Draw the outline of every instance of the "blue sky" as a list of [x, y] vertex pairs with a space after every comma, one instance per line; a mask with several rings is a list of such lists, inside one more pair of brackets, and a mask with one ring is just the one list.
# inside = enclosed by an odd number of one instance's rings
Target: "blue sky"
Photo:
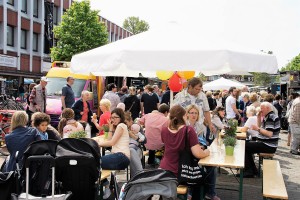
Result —
[[189, 30], [192, 26], [192, 31], [198, 33], [199, 37], [207, 35], [211, 37], [215, 37], [225, 39], [253, 49], [269, 51], [273, 51], [277, 57], [279, 68], [286, 65], [291, 59], [300, 53], [300, 0], [184, 0], [109, 0], [90, 0], [92, 9], [100, 10], [100, 15], [122, 26], [124, 19], [130, 16], [137, 16], [146, 21], [150, 24], [150, 28], [162, 28], [167, 22], [174, 21], [178, 22]]

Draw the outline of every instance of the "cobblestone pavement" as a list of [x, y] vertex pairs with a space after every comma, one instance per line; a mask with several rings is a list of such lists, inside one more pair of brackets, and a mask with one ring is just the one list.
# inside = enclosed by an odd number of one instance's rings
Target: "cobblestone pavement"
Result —
[[[279, 145], [273, 160], [279, 160], [285, 183], [289, 197], [289, 200], [300, 200], [300, 171], [299, 173], [300, 161], [299, 163], [300, 156], [289, 154], [289, 147], [285, 144], [287, 144], [287, 133], [281, 131]], [[234, 200], [238, 199], [238, 191], [232, 191], [232, 189], [238, 190], [239, 186], [238, 182], [232, 174], [232, 172], [228, 169], [222, 169], [220, 174], [218, 175], [216, 189], [218, 196], [223, 200]], [[262, 178], [244, 178], [243, 200], [262, 200]], [[126, 170], [118, 172], [118, 180], [121, 186], [126, 180]], [[0, 165], [3, 161], [3, 157], [0, 156]], [[236, 173], [236, 170], [231, 170], [235, 173]]]

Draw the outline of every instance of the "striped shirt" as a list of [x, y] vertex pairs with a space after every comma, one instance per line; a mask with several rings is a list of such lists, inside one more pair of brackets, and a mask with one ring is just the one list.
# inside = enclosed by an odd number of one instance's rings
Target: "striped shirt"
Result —
[[279, 137], [279, 133], [281, 128], [280, 124], [280, 120], [278, 116], [272, 111], [265, 116], [262, 122], [261, 128], [265, 129], [265, 130], [273, 132], [273, 133], [272, 137], [268, 137], [260, 133], [258, 134], [257, 139], [258, 141], [262, 142], [268, 146], [272, 147], [277, 148], [278, 144]]

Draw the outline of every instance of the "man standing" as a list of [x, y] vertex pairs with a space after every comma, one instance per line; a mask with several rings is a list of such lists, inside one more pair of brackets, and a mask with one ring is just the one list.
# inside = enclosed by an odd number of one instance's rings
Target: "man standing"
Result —
[[29, 97], [30, 107], [29, 105], [29, 110], [34, 113], [35, 112], [46, 112], [46, 97], [47, 95], [46, 86], [49, 81], [46, 76], [42, 77], [41, 77], [40, 83], [38, 85], [34, 86]]
[[74, 93], [71, 86], [74, 84], [74, 78], [72, 77], [67, 77], [67, 83], [64, 87], [63, 85], [62, 92], [61, 100], [62, 104], [62, 110], [66, 108], [71, 108], [75, 101], [75, 98]]
[[182, 91], [176, 95], [174, 101], [174, 105], [178, 104], [185, 108], [185, 109], [190, 105], [194, 105], [198, 106], [200, 112], [199, 113], [199, 124], [202, 126], [201, 133], [204, 133], [206, 127], [204, 125], [204, 116], [212, 133], [216, 132], [215, 131], [215, 129], [211, 121], [211, 118], [209, 110], [210, 110], [207, 98], [205, 94], [201, 91], [202, 89], [203, 84], [201, 80], [201, 79], [195, 77], [191, 79], [190, 79], [188, 83], [188, 88]]
[[[279, 136], [280, 128], [280, 121], [277, 115], [273, 112], [272, 108], [272, 104], [268, 102], [263, 102], [260, 106], [261, 110], [257, 116], [257, 125], [251, 125], [251, 129], [259, 132], [258, 136], [256, 141], [250, 141], [246, 142], [245, 151], [245, 162], [244, 177], [251, 178], [255, 176], [258, 172], [253, 159], [253, 153], [275, 153], [278, 145]], [[261, 117], [264, 119], [261, 121]]]
[[291, 131], [292, 140], [291, 145], [291, 149], [290, 153], [291, 153], [295, 155], [300, 155], [299, 151], [298, 150], [300, 143], [300, 97], [297, 97], [293, 102], [289, 112], [289, 119], [288, 119]]
[[151, 85], [147, 85], [146, 87], [145, 85], [145, 91], [147, 91], [143, 93], [141, 99], [141, 111], [142, 115], [145, 114], [151, 113], [153, 110], [157, 110], [159, 106], [159, 102], [158, 95], [155, 94], [154, 91], [153, 87]]
[[229, 119], [233, 119], [237, 117], [238, 117], [239, 120], [241, 117], [241, 116], [238, 109], [237, 110], [236, 102], [236, 98], [235, 98], [237, 94], [237, 91], [236, 87], [231, 87], [229, 90], [229, 95], [226, 100], [226, 118]]
[[121, 102], [119, 96], [115, 93], [117, 92], [117, 88], [115, 84], [113, 83], [109, 84], [108, 83], [107, 90], [109, 91], [106, 91], [102, 98], [102, 99], [106, 99], [110, 100], [111, 104], [110, 111], [114, 110], [120, 102]]

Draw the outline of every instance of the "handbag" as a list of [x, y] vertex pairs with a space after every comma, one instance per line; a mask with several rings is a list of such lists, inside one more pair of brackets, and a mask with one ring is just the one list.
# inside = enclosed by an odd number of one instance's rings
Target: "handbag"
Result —
[[207, 173], [205, 168], [198, 165], [198, 159], [194, 157], [189, 146], [188, 133], [188, 128], [186, 125], [185, 136], [185, 146], [183, 150], [179, 152], [179, 156], [178, 177], [178, 183], [184, 185], [192, 186], [204, 184], [204, 182], [207, 176]]

